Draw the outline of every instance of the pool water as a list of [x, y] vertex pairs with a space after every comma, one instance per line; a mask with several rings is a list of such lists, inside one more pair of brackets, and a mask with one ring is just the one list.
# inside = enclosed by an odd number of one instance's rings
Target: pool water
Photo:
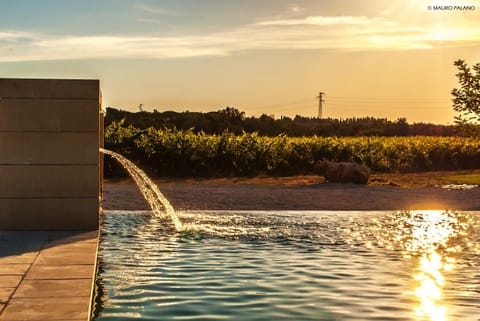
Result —
[[200, 212], [178, 213], [185, 230], [180, 233], [171, 230], [161, 218], [152, 217], [149, 212], [105, 212], [99, 255], [98, 294], [94, 321], [119, 320], [430, 320], [435, 321], [480, 320], [480, 213], [439, 211], [377, 212], [258, 212]]

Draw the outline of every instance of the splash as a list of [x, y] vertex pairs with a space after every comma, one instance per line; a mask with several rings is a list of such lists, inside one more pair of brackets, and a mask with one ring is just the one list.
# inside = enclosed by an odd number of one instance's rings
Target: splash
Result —
[[182, 231], [183, 227], [181, 222], [176, 214], [174, 209], [166, 197], [161, 192], [156, 184], [139, 168], [132, 162], [123, 156], [115, 152], [101, 148], [100, 147], [99, 151], [110, 156], [117, 160], [127, 171], [136, 183], [140, 191], [150, 206], [155, 216], [159, 218], [164, 217], [166, 212], [168, 219], [169, 217], [176, 231]]
[[[165, 216], [171, 220], [172, 224], [176, 231], [188, 235], [212, 235], [224, 237], [235, 237], [266, 235], [271, 227], [267, 227], [248, 226], [248, 224], [240, 225], [234, 221], [229, 221], [227, 225], [222, 225], [222, 219], [218, 217], [214, 219], [209, 216], [199, 215], [191, 216], [187, 215], [182, 222], [167, 198], [163, 195], [156, 184], [139, 168], [132, 162], [120, 154], [106, 149], [100, 148], [100, 152], [109, 155], [118, 161], [124, 167], [135, 182], [139, 189], [151, 208], [155, 218], [163, 219]], [[155, 224], [149, 224], [146, 228], [155, 228], [159, 226], [157, 221]]]

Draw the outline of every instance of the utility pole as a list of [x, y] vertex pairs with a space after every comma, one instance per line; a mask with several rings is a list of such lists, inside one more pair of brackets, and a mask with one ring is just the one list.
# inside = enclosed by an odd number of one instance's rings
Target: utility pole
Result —
[[323, 116], [323, 103], [325, 102], [324, 97], [325, 93], [323, 92], [319, 92], [319, 94], [316, 98], [319, 100], [318, 113], [318, 118], [322, 118]]

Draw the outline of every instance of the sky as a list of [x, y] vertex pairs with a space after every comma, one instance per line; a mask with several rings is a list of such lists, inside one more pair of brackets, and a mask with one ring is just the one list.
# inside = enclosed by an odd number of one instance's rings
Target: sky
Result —
[[301, 116], [314, 117], [318, 116], [318, 93], [324, 91], [323, 117], [342, 118], [371, 116], [391, 119], [406, 118], [410, 122], [453, 123], [455, 114], [452, 107], [450, 90], [458, 86], [454, 61], [462, 58], [470, 65], [480, 62], [480, 0], [447, 0], [441, 1], [401, 0], [110, 0], [0, 0], [0, 78], [76, 78], [101, 79], [103, 105], [136, 112], [141, 103], [144, 110], [213, 111], [229, 106], [237, 108], [249, 115]]

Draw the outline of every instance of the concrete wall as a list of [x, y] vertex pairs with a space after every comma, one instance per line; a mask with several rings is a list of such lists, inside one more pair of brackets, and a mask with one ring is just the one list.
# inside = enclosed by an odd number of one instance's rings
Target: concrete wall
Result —
[[98, 229], [101, 160], [98, 149], [101, 144], [100, 119], [99, 115], [101, 96], [98, 80], [13, 79], [0, 79], [0, 229], [33, 230], [71, 230]]

